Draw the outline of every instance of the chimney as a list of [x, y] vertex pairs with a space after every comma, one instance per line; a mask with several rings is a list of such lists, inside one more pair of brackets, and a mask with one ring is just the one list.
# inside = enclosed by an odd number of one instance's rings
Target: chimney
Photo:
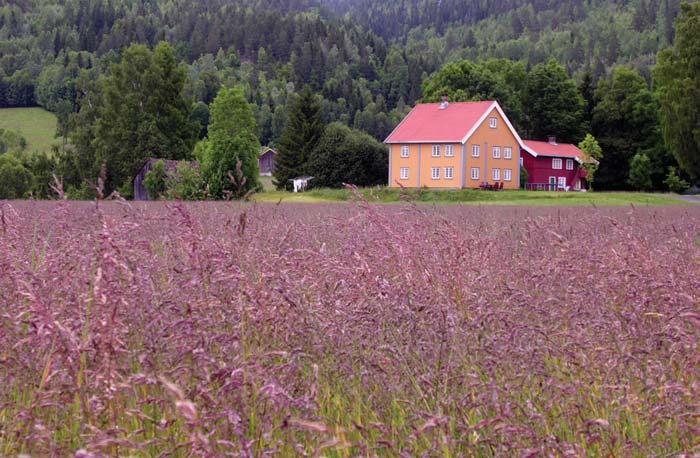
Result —
[[549, 136], [548, 137], [548, 143], [554, 145], [556, 145], [557, 144], [556, 137], [557, 136], [551, 135]]
[[441, 97], [440, 108], [442, 110], [447, 109], [449, 105], [449, 97], [445, 95]]

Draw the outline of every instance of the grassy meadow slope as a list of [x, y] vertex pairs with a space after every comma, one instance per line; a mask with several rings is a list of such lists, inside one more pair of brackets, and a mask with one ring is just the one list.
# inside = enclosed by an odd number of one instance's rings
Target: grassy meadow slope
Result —
[[56, 126], [57, 120], [54, 114], [41, 108], [9, 108], [5, 109], [0, 109], [0, 128], [17, 131], [28, 141], [27, 151], [49, 151], [51, 145], [60, 143], [59, 139], [55, 138]]

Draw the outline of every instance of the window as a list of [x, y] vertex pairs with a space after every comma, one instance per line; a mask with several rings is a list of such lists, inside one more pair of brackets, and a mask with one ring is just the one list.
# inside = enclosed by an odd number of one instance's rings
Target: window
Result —
[[446, 167], [445, 170], [445, 179], [453, 179], [454, 177], [454, 168], [452, 167]]
[[440, 157], [440, 145], [433, 145], [432, 148], [432, 157]]
[[501, 156], [501, 148], [498, 146], [494, 146], [493, 149], [493, 158], [495, 159], [499, 159]]
[[409, 151], [410, 153], [409, 146], [407, 145], [403, 145], [401, 148], [401, 154], [400, 154], [402, 158], [406, 158], [409, 157]]
[[557, 158], [553, 158], [552, 161], [552, 169], [557, 170], [561, 170], [562, 168], [562, 159]]
[[478, 145], [473, 145], [472, 148], [472, 156], [475, 157], [479, 157], [480, 155], [480, 146]]
[[500, 169], [493, 169], [492, 172], [492, 176], [494, 181], [500, 181]]
[[512, 170], [510, 169], [504, 169], [503, 171], [504, 177], [504, 181], [511, 181], [512, 179]]
[[521, 156], [519, 160], [521, 168], [522, 166], [523, 168], [524, 162], [524, 160], [522, 156]]
[[503, 151], [504, 155], [504, 159], [512, 159], [512, 148], [510, 147], [504, 147]]
[[569, 170], [573, 170], [574, 168], [574, 163], [573, 159], [567, 159], [566, 164], [566, 169]]
[[401, 167], [403, 168], [400, 168], [400, 179], [403, 180], [407, 180], [409, 177], [409, 168], [405, 167]]
[[566, 189], [567, 186], [566, 181], [566, 177], [559, 177], [558, 180], [558, 188], [561, 189]]
[[454, 145], [446, 145], [445, 148], [445, 156], [448, 157], [454, 157]]
[[478, 167], [474, 167], [472, 168], [471, 169], [471, 179], [474, 180], [479, 180], [480, 170]]
[[497, 128], [497, 118], [493, 117], [489, 119], [489, 124], [490, 128]]
[[433, 180], [437, 180], [440, 179], [440, 168], [438, 167], [435, 167], [431, 168], [431, 177]]

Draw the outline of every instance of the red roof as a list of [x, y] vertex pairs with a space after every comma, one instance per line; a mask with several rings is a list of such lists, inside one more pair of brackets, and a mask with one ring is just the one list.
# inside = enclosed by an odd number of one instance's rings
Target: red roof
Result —
[[388, 137], [384, 143], [429, 143], [433, 142], [450, 143], [461, 143], [478, 122], [494, 104], [494, 101], [484, 101], [480, 102], [463, 102], [449, 103], [447, 108], [441, 110], [440, 103], [418, 104]]
[[586, 156], [579, 148], [572, 144], [553, 143], [540, 141], [524, 140], [526, 147], [538, 156], [552, 157], [571, 158], [579, 160], [580, 162], [584, 162], [587, 158]]

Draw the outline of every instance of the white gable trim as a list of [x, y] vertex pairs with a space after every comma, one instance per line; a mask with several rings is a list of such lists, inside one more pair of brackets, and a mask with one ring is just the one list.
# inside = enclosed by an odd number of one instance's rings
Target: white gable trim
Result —
[[525, 144], [496, 100], [488, 108], [479, 120], [472, 127], [461, 142], [465, 145], [468, 140], [484, 122], [495, 108], [501, 117], [502, 117], [510, 131], [516, 139], [520, 148], [526, 151], [535, 157], [537, 157], [537, 153], [526, 146]]

